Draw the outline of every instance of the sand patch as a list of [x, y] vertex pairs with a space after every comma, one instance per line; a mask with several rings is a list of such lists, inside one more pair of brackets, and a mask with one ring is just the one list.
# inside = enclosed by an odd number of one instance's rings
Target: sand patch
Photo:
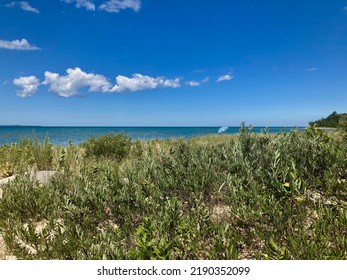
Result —
[[[30, 175], [30, 180], [32, 181], [36, 181], [43, 184], [48, 184], [53, 177], [59, 174], [57, 171], [51, 170], [43, 170], [45, 171], [40, 171], [32, 172], [28, 175]], [[9, 177], [0, 179], [0, 186], [8, 183], [14, 180], [17, 176], [18, 175], [14, 175]], [[24, 173], [27, 174], [29, 173]]]
[[6, 184], [11, 181], [15, 179], [16, 177], [16, 175], [11, 176], [6, 178], [0, 179], [0, 186]]
[[9, 253], [6, 247], [5, 242], [3, 238], [3, 236], [4, 235], [0, 234], [0, 260], [14, 260], [18, 259], [14, 256], [9, 254]]
[[36, 181], [43, 184], [48, 184], [52, 178], [58, 174], [58, 172], [57, 171], [49, 170], [46, 170], [42, 171], [38, 171], [33, 174], [30, 174], [30, 178], [32, 181]]
[[212, 210], [212, 214], [211, 217], [212, 222], [216, 223], [227, 220], [231, 217], [231, 210], [230, 206], [226, 205], [215, 205]]

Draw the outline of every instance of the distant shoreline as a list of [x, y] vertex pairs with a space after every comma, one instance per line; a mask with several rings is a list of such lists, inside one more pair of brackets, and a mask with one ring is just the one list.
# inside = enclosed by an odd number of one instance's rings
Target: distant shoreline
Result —
[[[144, 140], [178, 138], [189, 139], [193, 137], [214, 134], [218, 134], [220, 127], [41, 127], [19, 126], [12, 127], [8, 126], [4, 127], [0, 127], [0, 145], [14, 143], [18, 143], [21, 139], [34, 137], [42, 141], [47, 136], [48, 136], [53, 145], [68, 145], [69, 143], [78, 144], [87, 140], [91, 137], [97, 137], [109, 133], [124, 133], [134, 140]], [[285, 131], [288, 132], [294, 129], [301, 131], [304, 131], [305, 127], [253, 127], [252, 132], [257, 133], [267, 132], [268, 133], [277, 133], [281, 131]], [[236, 134], [240, 132], [240, 126], [233, 127], [225, 127], [221, 134]]]
[[316, 127], [316, 129], [318, 129], [326, 131], [336, 131], [337, 129], [338, 128], [328, 127]]
[[[232, 126], [222, 125], [200, 126], [198, 125], [194, 126], [166, 125], [168, 126], [159, 125], [157, 126], [153, 125], [149, 126], [143, 125], [145, 126], [137, 125], [120, 125], [114, 126], [110, 125], [106, 126], [100, 125], [0, 125], [0, 127], [16, 127], [29, 128], [33, 127], [46, 128], [218, 128], [222, 127], [235, 128], [239, 128], [242, 126], [238, 125]], [[283, 125], [273, 125], [269, 126], [259, 125], [253, 125], [251, 124], [246, 126], [247, 127], [251, 126], [254, 128], [297, 128], [302, 129], [307, 128], [307, 126]]]

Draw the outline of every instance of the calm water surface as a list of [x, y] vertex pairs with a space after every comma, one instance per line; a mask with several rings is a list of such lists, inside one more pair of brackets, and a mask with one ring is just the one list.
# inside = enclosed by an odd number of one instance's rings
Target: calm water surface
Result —
[[[239, 132], [240, 127], [50, 127], [28, 126], [0, 126], [0, 145], [15, 143], [18, 143], [21, 139], [36, 136], [39, 140], [43, 140], [47, 136], [54, 145], [66, 145], [70, 142], [74, 144], [78, 144], [88, 139], [92, 136], [96, 137], [111, 132], [119, 133], [120, 132], [124, 132], [133, 139], [146, 140], [157, 139], [180, 138], [188, 139], [197, 136], [221, 133], [224, 134], [234, 134]], [[266, 129], [271, 133], [276, 133], [280, 131], [285, 131], [289, 132], [293, 129], [303, 130], [305, 128], [283, 127], [271, 127], [267, 128], [263, 127], [255, 127], [253, 131], [256, 133], [260, 133]]]

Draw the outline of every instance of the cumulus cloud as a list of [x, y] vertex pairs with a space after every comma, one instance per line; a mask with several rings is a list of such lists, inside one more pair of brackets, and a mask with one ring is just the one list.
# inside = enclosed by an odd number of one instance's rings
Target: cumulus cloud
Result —
[[180, 83], [179, 79], [167, 79], [163, 77], [156, 77], [156, 78], [145, 75], [139, 74], [134, 74], [131, 78], [124, 76], [120, 75], [116, 77], [116, 84], [111, 90], [111, 92], [135, 91], [150, 89], [162, 88], [167, 87], [176, 88], [180, 87]]
[[98, 10], [103, 10], [110, 13], [117, 13], [125, 9], [131, 9], [137, 12], [140, 10], [141, 6], [141, 0], [108, 0], [99, 6]]
[[14, 50], [39, 50], [41, 49], [35, 46], [31, 46], [26, 39], [22, 39], [20, 40], [7, 41], [5, 40], [0, 40], [0, 48]]
[[226, 80], [230, 80], [234, 77], [230, 74], [228, 74], [220, 76], [217, 80], [217, 82], [228, 81]]
[[[123, 10], [127, 9], [131, 9], [137, 12], [140, 10], [141, 6], [141, 0], [106, 0], [108, 1], [104, 1], [98, 6], [98, 10], [103, 11], [105, 11], [111, 13], [117, 13]], [[74, 3], [77, 8], [81, 8], [82, 7], [89, 11], [94, 11], [96, 10], [96, 6], [94, 2], [94, 0], [62, 0], [66, 3]]]
[[64, 97], [76, 96], [80, 94], [79, 90], [83, 88], [88, 88], [88, 92], [109, 92], [112, 86], [108, 80], [102, 75], [97, 75], [90, 73], [86, 73], [78, 67], [74, 69], [70, 68], [66, 70], [67, 74], [66, 76], [62, 76], [58, 74], [47, 71], [45, 73], [45, 79], [43, 84], [49, 86], [49, 91], [55, 93], [59, 96]]
[[27, 1], [23, 1], [17, 2], [13, 1], [5, 5], [7, 7], [18, 7], [25, 11], [31, 12], [34, 13], [39, 13], [41, 12], [37, 9], [31, 6]]
[[[72, 68], [66, 69], [66, 76], [48, 71], [44, 72], [45, 79], [41, 84], [48, 86], [48, 90], [62, 97], [68, 97], [82, 95], [81, 90], [86, 88], [88, 92], [119, 93], [126, 91], [136, 91], [170, 87], [171, 88], [176, 88], [180, 87], [180, 79], [167, 79], [164, 77], [152, 77], [140, 74], [133, 74], [132, 77], [128, 77], [120, 75], [116, 77], [116, 81], [115, 85], [111, 84], [105, 76], [91, 73], [87, 73], [77, 67], [73, 69]], [[38, 79], [33, 76], [28, 77], [21, 77], [13, 81], [14, 84], [24, 89], [16, 93], [20, 96], [25, 97], [33, 95], [37, 90], [40, 84]]]
[[120, 75], [116, 77], [116, 84], [113, 86], [104, 76], [85, 72], [78, 68], [73, 69], [71, 68], [67, 69], [67, 75], [63, 76], [47, 71], [45, 73], [45, 79], [43, 84], [49, 86], [49, 91], [53, 92], [62, 97], [67, 97], [80, 95], [79, 89], [88, 88], [88, 92], [118, 93], [126, 91], [138, 91], [142, 90], [169, 87], [176, 88], [180, 86], [179, 79], [174, 79], [172, 80], [161, 77], [154, 78], [149, 76], [138, 74], [134, 74], [131, 78]]
[[28, 76], [24, 77], [20, 77], [16, 79], [13, 80], [13, 84], [17, 86], [22, 88], [22, 90], [18, 90], [17, 93], [18, 96], [23, 97], [29, 97], [35, 94], [37, 91], [40, 85], [40, 80], [34, 76]]
[[89, 11], [94, 11], [96, 10], [95, 3], [94, 5], [93, 0], [63, 0], [67, 3], [75, 3], [76, 7], [78, 8], [82, 7]]

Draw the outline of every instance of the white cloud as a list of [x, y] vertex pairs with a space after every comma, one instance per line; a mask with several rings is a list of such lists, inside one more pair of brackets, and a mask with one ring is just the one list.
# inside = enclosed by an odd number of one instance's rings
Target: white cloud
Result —
[[135, 91], [150, 89], [161, 88], [167, 87], [176, 88], [180, 87], [180, 82], [178, 78], [170, 80], [163, 77], [159, 77], [155, 78], [145, 75], [139, 74], [133, 74], [132, 78], [120, 75], [116, 77], [116, 85], [112, 88], [111, 92]]
[[99, 10], [103, 10], [110, 13], [117, 13], [124, 9], [131, 9], [137, 12], [140, 10], [141, 6], [141, 0], [109, 0], [105, 2], [98, 7]]
[[41, 49], [35, 46], [31, 46], [26, 39], [22, 39], [20, 40], [7, 41], [5, 40], [0, 40], [0, 48], [14, 50], [39, 50]]
[[186, 85], [193, 87], [199, 86], [203, 83], [207, 83], [208, 82], [210, 78], [209, 77], [205, 77], [205, 78], [199, 81], [190, 81], [186, 82]]
[[35, 94], [37, 91], [40, 85], [40, 80], [34, 76], [28, 76], [24, 77], [20, 77], [16, 79], [13, 80], [13, 84], [19, 87], [22, 87], [22, 90], [18, 90], [17, 93], [18, 96], [23, 97], [29, 97]]
[[83, 7], [87, 10], [90, 11], [94, 11], [96, 10], [95, 3], [94, 5], [93, 0], [63, 0], [67, 3], [76, 3], [76, 7], [78, 8]]
[[309, 72], [313, 72], [317, 70], [317, 67], [310, 67], [312, 68], [307, 68], [306, 71]]
[[220, 76], [217, 80], [217, 82], [220, 82], [229, 80], [233, 79], [233, 76], [231, 74], [228, 74]]
[[188, 81], [186, 84], [189, 86], [193, 87], [201, 85], [200, 84], [200, 82], [196, 81]]
[[[117, 13], [125, 9], [131, 9], [137, 12], [140, 10], [141, 6], [141, 0], [107, 0], [100, 4], [98, 7], [99, 10], [104, 11], [111, 13]], [[86, 10], [91, 11], [95, 11], [96, 9], [96, 5], [94, 4], [94, 0], [62, 0], [66, 3], [75, 3], [76, 7], [79, 8], [84, 7]]]
[[22, 10], [34, 13], [39, 13], [41, 12], [37, 9], [31, 6], [27, 1], [22, 1], [18, 2], [12, 1], [14, 2], [9, 3], [4, 6], [9, 7], [15, 7], [19, 6]]
[[[88, 92], [119, 93], [126, 91], [137, 91], [168, 87], [175, 88], [180, 87], [180, 79], [167, 79], [164, 77], [156, 77], [156, 78], [145, 75], [135, 74], [131, 77], [122, 76], [120, 75], [116, 77], [116, 84], [112, 85], [105, 76], [91, 73], [87, 73], [77, 67], [73, 69], [71, 68], [66, 70], [67, 73], [64, 77], [56, 73], [45, 71], [45, 79], [42, 83], [42, 85], [47, 85], [49, 91], [54, 93], [62, 97], [68, 97], [81, 95], [80, 89], [87, 88]], [[16, 93], [20, 96], [25, 97], [33, 95], [37, 90], [40, 84], [38, 79], [33, 76], [28, 77], [21, 77], [13, 81], [14, 84], [23, 88], [23, 90]]]
[[58, 96], [65, 97], [76, 96], [80, 94], [79, 90], [83, 88], [89, 88], [88, 91], [91, 92], [108, 92], [112, 86], [108, 81], [103, 75], [98, 75], [86, 73], [78, 67], [74, 69], [70, 68], [66, 70], [67, 74], [66, 76], [60, 76], [59, 74], [46, 71], [45, 74], [45, 81], [42, 83], [49, 86], [49, 91], [56, 93]]
[[206, 77], [200, 81], [202, 82], [200, 83], [207, 83], [210, 79], [210, 77]]

